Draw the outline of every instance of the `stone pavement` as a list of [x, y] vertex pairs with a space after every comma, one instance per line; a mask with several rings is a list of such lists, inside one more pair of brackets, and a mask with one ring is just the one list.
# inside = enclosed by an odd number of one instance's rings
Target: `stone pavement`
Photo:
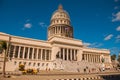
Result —
[[0, 80], [104, 80], [98, 75], [107, 75], [116, 74], [120, 74], [120, 73], [108, 73], [94, 74], [83, 74], [77, 73], [63, 72], [42, 72], [36, 75], [20, 75], [14, 76], [16, 75], [12, 75], [11, 78], [2, 78], [0, 74]]

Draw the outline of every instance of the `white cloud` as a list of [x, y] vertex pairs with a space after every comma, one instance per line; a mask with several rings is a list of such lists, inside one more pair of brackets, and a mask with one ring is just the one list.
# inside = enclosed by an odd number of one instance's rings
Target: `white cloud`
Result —
[[120, 12], [119, 12], [115, 14], [112, 14], [113, 16], [112, 22], [119, 21], [120, 21]]
[[29, 22], [30, 20], [31, 19], [27, 19], [26, 22]]
[[32, 26], [32, 24], [30, 23], [26, 23], [25, 25], [24, 23], [24, 28], [31, 28]]
[[103, 46], [103, 44], [101, 43], [96, 42], [94, 43], [88, 43], [84, 42], [83, 45], [87, 47], [96, 48]]
[[120, 0], [115, 0], [113, 1], [118, 2]]
[[91, 43], [88, 43], [84, 42], [83, 45], [87, 47], [91, 45]]
[[47, 27], [47, 25], [43, 22], [41, 22], [38, 24], [42, 27]]
[[103, 39], [105, 40], [110, 40], [113, 36], [113, 34], [110, 34]]
[[120, 8], [117, 6], [114, 7], [115, 10]]
[[120, 31], [120, 26], [119, 26], [115, 29], [118, 31]]
[[120, 41], [120, 36], [119, 34], [116, 38], [116, 42], [119, 43]]
[[104, 44], [100, 43], [94, 42], [96, 43], [92, 43], [89, 47], [96, 48], [100, 47]]
[[115, 38], [120, 39], [120, 35], [119, 35]]

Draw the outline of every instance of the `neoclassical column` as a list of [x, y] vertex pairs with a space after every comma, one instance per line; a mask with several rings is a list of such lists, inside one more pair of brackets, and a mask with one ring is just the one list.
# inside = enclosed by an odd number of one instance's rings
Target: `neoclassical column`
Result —
[[91, 52], [89, 55], [89, 62], [91, 62]]
[[77, 60], [78, 50], [76, 50], [75, 52], [76, 62]]
[[51, 60], [51, 50], [49, 50], [49, 60]]
[[56, 33], [57, 35], [57, 27], [55, 27]]
[[88, 62], [90, 62], [90, 54], [88, 54]]
[[14, 45], [13, 56], [14, 59], [15, 57], [16, 45]]
[[20, 58], [20, 54], [21, 46], [19, 46], [18, 57], [19, 58]]
[[100, 55], [98, 55], [98, 61], [100, 64]]
[[66, 47], [66, 54], [65, 52], [66, 56], [66, 60], [68, 60], [68, 54], [69, 56], [68, 51], [68, 49]]
[[90, 55], [89, 53], [89, 55], [89, 62], [91, 62], [90, 58], [91, 60]]
[[93, 56], [94, 58], [94, 64], [95, 62], [95, 55]]
[[22, 57], [24, 60], [25, 52], [25, 47], [23, 47], [24, 49], [23, 48], [23, 53]]
[[91, 62], [93, 62], [93, 54], [91, 52]]
[[63, 47], [63, 60], [65, 60], [65, 49]]
[[96, 64], [96, 55], [94, 55], [94, 61]]
[[84, 59], [86, 62], [86, 54], [84, 54]]
[[61, 25], [60, 27], [60, 34], [61, 32]]
[[38, 60], [41, 60], [41, 49], [38, 48]]
[[36, 48], [37, 52], [36, 50], [36, 60], [38, 60], [38, 56], [39, 48]]
[[47, 50], [45, 48], [45, 54], [44, 52], [45, 56], [45, 62], [47, 59], [46, 60], [47, 56]]
[[63, 33], [63, 27], [61, 25], [61, 33]]
[[53, 27], [53, 34], [55, 34], [55, 27]]
[[94, 62], [94, 53], [93, 55], [93, 64]]
[[97, 54], [97, 63], [99, 63], [99, 56]]
[[72, 49], [70, 49], [70, 59], [72, 62]]
[[88, 63], [89, 61], [89, 53], [88, 55]]
[[32, 56], [32, 61], [34, 58], [34, 49], [33, 47]]
[[75, 49], [74, 50], [74, 60], [76, 60], [76, 56]]
[[86, 54], [86, 62], [87, 60], [87, 52]]
[[60, 52], [59, 51], [57, 52], [58, 58], [60, 58]]
[[95, 53], [94, 55], [94, 64], [95, 62]]
[[29, 59], [30, 47], [28, 47], [27, 59]]
[[97, 55], [95, 55], [95, 63], [97, 63]]
[[58, 35], [58, 27], [56, 27], [56, 31]]
[[42, 52], [43, 54], [43, 49], [41, 49], [41, 51], [40, 55], [41, 53], [40, 60], [42, 60], [42, 55], [43, 57]]
[[96, 56], [96, 64], [98, 59], [97, 56], [96, 54]]
[[87, 60], [88, 63], [88, 54], [86, 54]]
[[99, 54], [99, 63], [101, 63], [101, 59]]
[[54, 27], [55, 29], [55, 35], [56, 33], [56, 27]]
[[93, 54], [91, 54], [91, 62], [93, 62]]

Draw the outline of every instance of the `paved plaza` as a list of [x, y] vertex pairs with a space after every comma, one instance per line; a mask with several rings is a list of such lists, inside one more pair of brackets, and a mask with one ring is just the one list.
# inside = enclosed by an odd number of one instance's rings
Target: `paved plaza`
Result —
[[108, 72], [104, 73], [96, 73], [98, 74], [93, 73], [95, 74], [91, 73], [93, 74], [87, 73], [81, 73], [83, 74], [79, 73], [75, 73], [63, 72], [44, 72], [44, 71], [36, 75], [11, 75], [11, 78], [2, 78], [2, 75], [0, 75], [0, 80], [103, 80], [102, 77], [99, 76], [101, 76], [105, 75], [103, 76], [107, 75], [105, 76], [114, 75], [120, 75], [120, 72], [110, 72], [112, 73]]

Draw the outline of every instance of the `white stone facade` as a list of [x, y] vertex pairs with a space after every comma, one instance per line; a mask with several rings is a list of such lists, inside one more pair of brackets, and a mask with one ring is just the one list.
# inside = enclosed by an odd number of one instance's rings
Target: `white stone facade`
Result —
[[[31, 68], [42, 70], [55, 70], [53, 69], [62, 70], [60, 69], [65, 70], [65, 66], [67, 71], [67, 66], [72, 65], [76, 65], [76, 69], [75, 66], [71, 66], [77, 70], [81, 67], [80, 63], [87, 62], [87, 63], [96, 64], [100, 65], [102, 63], [101, 59], [104, 58], [104, 63], [106, 68], [111, 66], [109, 65], [111, 62], [110, 55], [110, 51], [105, 49], [99, 49], [89, 48], [84, 46], [81, 40], [77, 40], [73, 38], [73, 29], [71, 25], [70, 24], [70, 19], [68, 13], [62, 9], [62, 6], [59, 6], [58, 10], [55, 12], [54, 13], [51, 19], [51, 23], [48, 29], [48, 40], [46, 41], [39, 40], [15, 36], [0, 32], [0, 40], [3, 40], [8, 42], [9, 44], [10, 42], [10, 48], [8, 56], [7, 54], [8, 59], [6, 63], [6, 71], [13, 71], [18, 70], [19, 64], [24, 64], [26, 69]], [[0, 71], [2, 71], [3, 62], [4, 52], [0, 54]], [[67, 26], [68, 27], [66, 28], [70, 30], [64, 31], [67, 29], [63, 26]], [[67, 60], [69, 64], [66, 63]], [[86, 66], [85, 64], [84, 66]], [[68, 34], [69, 33], [71, 34]]]

